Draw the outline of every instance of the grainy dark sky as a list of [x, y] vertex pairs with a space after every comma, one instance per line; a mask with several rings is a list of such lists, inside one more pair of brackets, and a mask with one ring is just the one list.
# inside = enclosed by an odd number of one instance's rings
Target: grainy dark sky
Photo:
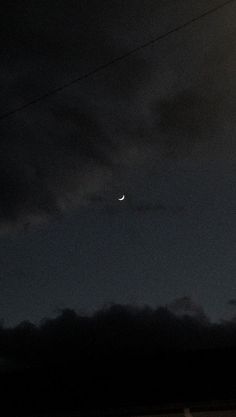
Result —
[[[55, 315], [59, 309], [67, 307], [80, 311], [90, 312], [112, 302], [136, 305], [167, 305], [177, 298], [188, 297], [203, 308], [212, 320], [226, 319], [235, 315], [236, 230], [236, 157], [235, 134], [236, 3], [233, 2], [183, 29], [47, 99], [1, 121], [0, 162], [0, 218], [1, 224], [0, 251], [0, 315], [6, 324], [15, 324], [22, 320], [37, 321], [46, 316]], [[219, 5], [221, 1], [157, 0], [140, 1], [66, 0], [34, 3], [25, 0], [16, 6], [6, 2], [1, 18], [1, 88], [0, 107], [3, 114], [109, 61]], [[124, 203], [117, 200], [124, 192], [126, 196]]]

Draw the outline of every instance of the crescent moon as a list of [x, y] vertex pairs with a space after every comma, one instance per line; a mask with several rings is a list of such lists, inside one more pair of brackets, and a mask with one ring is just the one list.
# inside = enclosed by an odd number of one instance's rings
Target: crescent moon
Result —
[[119, 201], [123, 201], [125, 199], [125, 195], [124, 195], [120, 198], [118, 198]]

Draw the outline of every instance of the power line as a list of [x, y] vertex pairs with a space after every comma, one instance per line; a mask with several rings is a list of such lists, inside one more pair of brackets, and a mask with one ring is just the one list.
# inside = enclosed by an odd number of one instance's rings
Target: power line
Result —
[[189, 26], [205, 17], [210, 15], [225, 7], [230, 4], [235, 2], [236, 0], [229, 0], [217, 6], [178, 26], [172, 29], [167, 32], [156, 37], [147, 42], [142, 44], [131, 50], [113, 59], [106, 63], [99, 66], [92, 70], [53, 89], [35, 98], [20, 106], [6, 112], [0, 115], [0, 121], [1, 121], [24, 110], [29, 107], [62, 91], [77, 83], [94, 75], [99, 72], [132, 55], [143, 49], [148, 47], [167, 37], [172, 34], [177, 32]]

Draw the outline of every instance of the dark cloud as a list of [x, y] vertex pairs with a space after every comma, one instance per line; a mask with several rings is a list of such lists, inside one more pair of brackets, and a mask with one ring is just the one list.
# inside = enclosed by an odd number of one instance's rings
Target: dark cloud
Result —
[[125, 197], [124, 201], [120, 202], [118, 200], [118, 193], [114, 193], [113, 197], [114, 201], [112, 204], [111, 199], [107, 198], [100, 195], [94, 195], [89, 198], [89, 202], [93, 207], [98, 208], [106, 209], [107, 213], [114, 214], [121, 212], [130, 211], [128, 212], [143, 214], [152, 212], [156, 212], [162, 214], [169, 214], [171, 215], [178, 214], [184, 211], [186, 209], [183, 207], [173, 207], [169, 205], [162, 204], [161, 202], [140, 202], [128, 195]]
[[140, 204], [132, 205], [130, 208], [134, 211], [142, 213], [154, 211], [155, 212], [165, 212], [169, 209], [164, 205], [159, 203], [155, 204], [151, 204], [145, 203], [147, 204], [143, 203], [145, 204]]
[[[77, 119], [75, 123], [75, 111], [67, 106], [67, 111], [63, 112], [63, 122], [58, 122], [62, 116], [58, 110], [56, 126], [52, 123], [40, 132], [40, 127], [32, 130], [22, 125], [19, 136], [18, 130], [9, 132], [1, 143], [2, 150], [1, 155], [0, 184], [1, 193], [0, 212], [1, 223], [12, 223], [32, 221], [62, 212], [66, 206], [70, 206], [86, 198], [89, 193], [95, 191], [104, 183], [111, 173], [110, 158], [112, 148], [101, 128], [94, 119], [92, 114], [83, 114], [81, 109], [77, 108]], [[55, 131], [51, 134], [54, 125]]]
[[236, 299], [232, 299], [228, 301], [228, 304], [233, 307], [236, 307]]
[[[182, 39], [178, 57], [175, 44], [177, 38], [171, 38], [168, 48], [147, 49], [81, 83], [10, 118], [1, 123], [0, 164], [0, 221], [2, 229], [44, 221], [53, 215], [59, 215], [69, 208], [87, 203], [101, 191], [119, 182], [121, 172], [124, 179], [127, 171], [141, 165], [144, 174], [148, 170], [150, 161], [158, 168], [159, 161], [169, 156], [182, 157], [203, 143], [212, 143], [212, 149], [219, 138], [216, 133], [224, 125], [223, 119], [232, 117], [232, 60], [231, 46], [234, 38], [231, 34], [223, 34], [221, 43], [210, 44], [206, 60], [194, 68], [194, 59], [186, 60], [183, 77], [181, 58], [190, 55], [193, 59], [200, 54], [192, 37]], [[36, 8], [26, 0], [13, 10], [7, 2], [1, 15], [2, 38], [2, 66], [1, 75], [2, 95], [1, 107], [3, 113], [109, 61], [153, 37], [153, 31], [165, 32], [170, 26], [176, 26], [174, 18], [189, 20], [189, 12], [183, 4], [182, 13], [170, 2], [160, 3], [148, 1], [144, 10], [142, 2], [131, 2], [125, 6], [125, 13], [119, 1], [110, 2], [93, 0], [88, 6], [87, 2], [59, 2], [42, 3]], [[141, 212], [155, 211], [164, 212], [165, 204], [160, 203], [152, 205], [138, 204], [132, 209]], [[200, 11], [193, 6], [191, 13]]]
[[[61, 213], [66, 208], [83, 202], [111, 179], [114, 155], [118, 154], [115, 144], [105, 126], [112, 123], [104, 115], [100, 115], [90, 96], [91, 90], [87, 86], [77, 91], [74, 99], [72, 90], [52, 105], [45, 103], [22, 113], [1, 125], [0, 216], [1, 227], [6, 228], [23, 223], [28, 224], [44, 220], [56, 213]], [[51, 3], [46, 6], [41, 3], [37, 10], [26, 1], [12, 10], [7, 3], [3, 5], [4, 13], [1, 26], [4, 34], [1, 38], [3, 55], [3, 63], [1, 75], [3, 97], [8, 98], [1, 102], [2, 114], [9, 108], [13, 108], [37, 96], [66, 81], [66, 77], [72, 78], [73, 71], [84, 73], [124, 52], [126, 45], [125, 39], [118, 43], [114, 38], [114, 28], [109, 21], [115, 11], [119, 13], [120, 5], [114, 3], [112, 9], [106, 8], [106, 3], [93, 0], [88, 7], [84, 2], [69, 2]], [[119, 71], [114, 72], [113, 76], [98, 88], [98, 94], [110, 100], [114, 100], [113, 95], [127, 94], [136, 84], [136, 78], [141, 77], [141, 69], [135, 76], [129, 77], [124, 65]], [[133, 61], [133, 65], [141, 63], [142, 59], [137, 58]]]
[[157, 131], [161, 138], [161, 145], [165, 155], [170, 156], [188, 155], [192, 152], [196, 145], [202, 142], [210, 141], [217, 131], [221, 114], [221, 107], [215, 97], [201, 96], [196, 92], [191, 91], [182, 91], [175, 96], [168, 99], [164, 98], [155, 104], [154, 116], [157, 120]]
[[202, 307], [194, 302], [191, 298], [192, 297], [185, 296], [181, 297], [174, 300], [168, 305], [168, 309], [174, 313], [177, 314], [183, 314], [181, 315], [188, 314], [193, 315], [202, 319], [206, 319], [206, 316], [204, 311]]
[[138, 204], [134, 204], [130, 205], [130, 207], [132, 211], [140, 213], [157, 212], [165, 214], [172, 214], [170, 215], [178, 214], [185, 210], [184, 207], [173, 207], [159, 203], [145, 203], [141, 204], [137, 203]]
[[123, 210], [121, 211], [129, 210], [133, 212], [135, 212], [144, 213], [153, 211], [160, 212], [165, 212], [169, 210], [170, 208], [160, 203], [139, 203], [131, 200], [129, 196], [121, 203], [118, 202], [118, 196], [114, 197], [114, 201], [115, 200], [113, 204], [107, 199], [103, 197], [98, 195], [93, 195], [89, 200], [91, 204], [96, 204], [98, 208], [99, 207], [106, 208], [110, 213], [114, 213], [114, 214], [118, 211]]

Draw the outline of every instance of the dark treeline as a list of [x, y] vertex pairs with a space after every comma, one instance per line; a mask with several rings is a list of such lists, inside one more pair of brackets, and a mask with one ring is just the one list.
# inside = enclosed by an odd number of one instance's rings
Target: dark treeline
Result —
[[80, 315], [71, 310], [64, 310], [57, 318], [44, 320], [37, 326], [25, 321], [14, 328], [1, 328], [0, 335], [1, 377], [1, 391], [9, 412], [17, 413], [25, 416], [40, 412], [69, 411], [87, 409], [102, 409], [134, 406], [154, 406], [165, 404], [205, 400], [236, 399], [236, 386], [232, 379], [235, 374], [236, 332], [236, 321], [232, 321], [213, 324], [202, 314], [176, 316], [166, 308], [138, 308], [114, 305], [109, 308], [98, 311], [89, 317]]
[[24, 322], [13, 328], [0, 328], [0, 355], [2, 359], [18, 361], [30, 366], [46, 363], [60, 363], [79, 360], [84, 358], [111, 357], [124, 357], [137, 356], [147, 358], [156, 358], [160, 351], [207, 349], [229, 347], [236, 347], [236, 320], [219, 323], [211, 323], [204, 315], [177, 315], [165, 308], [152, 309], [148, 307], [140, 308], [128, 306], [114, 305], [108, 308], [98, 311], [91, 316], [83, 316], [70, 309], [63, 310], [57, 318], [45, 319], [37, 326], [29, 322]]

